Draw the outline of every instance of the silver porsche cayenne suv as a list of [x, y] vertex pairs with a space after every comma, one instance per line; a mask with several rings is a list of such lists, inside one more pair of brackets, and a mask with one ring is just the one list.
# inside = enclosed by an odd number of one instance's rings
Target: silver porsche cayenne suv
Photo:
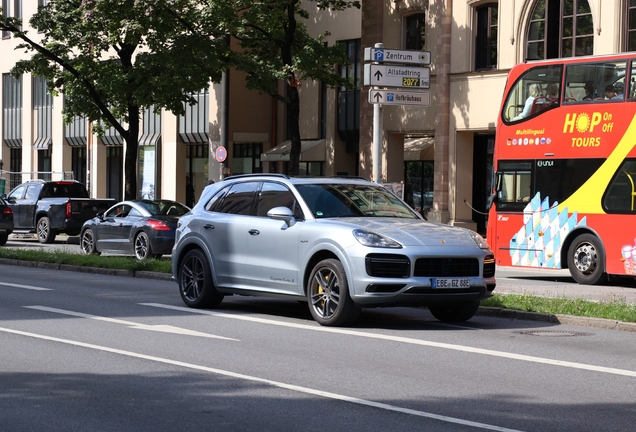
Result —
[[228, 295], [272, 296], [306, 301], [314, 319], [324, 326], [344, 326], [353, 323], [363, 307], [408, 306], [426, 306], [437, 319], [450, 322], [468, 320], [477, 312], [480, 300], [491, 296], [496, 284], [494, 257], [485, 240], [478, 234], [467, 229], [429, 222], [381, 185], [363, 179], [335, 177], [295, 178], [280, 174], [251, 174], [230, 177], [207, 187], [192, 211], [180, 218], [172, 258], [173, 278], [178, 284], [182, 299], [188, 306], [196, 308], [214, 308]]

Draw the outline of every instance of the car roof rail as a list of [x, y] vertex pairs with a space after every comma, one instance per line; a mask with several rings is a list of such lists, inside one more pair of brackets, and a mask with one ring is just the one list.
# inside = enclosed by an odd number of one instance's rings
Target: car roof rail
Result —
[[250, 173], [246, 174], [242, 174], [232, 175], [225, 178], [224, 180], [231, 179], [243, 178], [258, 177], [272, 177], [290, 179], [289, 175], [278, 173]]
[[335, 178], [352, 179], [370, 181], [366, 178], [361, 176], [347, 175], [332, 175], [334, 176], [329, 176], [329, 178]]

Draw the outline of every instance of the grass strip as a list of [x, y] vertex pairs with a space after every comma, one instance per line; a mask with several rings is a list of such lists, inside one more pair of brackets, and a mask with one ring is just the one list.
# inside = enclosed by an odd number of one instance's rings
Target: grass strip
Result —
[[51, 263], [113, 269], [122, 269], [132, 271], [145, 271], [165, 273], [171, 273], [171, 260], [161, 259], [156, 259], [138, 260], [134, 257], [114, 256], [84, 255], [59, 251], [49, 252], [41, 250], [24, 250], [12, 249], [0, 247], [0, 258]]
[[613, 296], [610, 298], [599, 301], [591, 301], [583, 299], [557, 297], [553, 298], [545, 297], [541, 297], [525, 294], [521, 295], [513, 294], [495, 294], [494, 296], [481, 302], [482, 306], [498, 307], [508, 309], [532, 312], [546, 313], [610, 319], [626, 322], [636, 322], [636, 305], [626, 303], [624, 299]]

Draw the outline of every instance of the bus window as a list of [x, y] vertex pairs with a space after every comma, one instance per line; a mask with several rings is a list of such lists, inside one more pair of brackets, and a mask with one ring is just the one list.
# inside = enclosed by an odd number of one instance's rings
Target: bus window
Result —
[[632, 60], [631, 65], [631, 74], [630, 79], [626, 80], [626, 84], [630, 87], [626, 90], [626, 94], [628, 94], [628, 99], [634, 101], [632, 100], [636, 100], [636, 75], [635, 71], [636, 65], [636, 60]]
[[524, 208], [530, 200], [531, 196], [531, 162], [513, 162], [508, 161], [501, 162], [497, 176], [497, 208], [503, 210], [520, 210]]
[[[530, 118], [550, 108], [559, 106], [561, 95], [560, 89], [562, 70], [562, 65], [552, 65], [550, 66], [540, 66], [530, 69], [519, 78], [513, 85], [508, 93], [508, 97], [504, 105], [503, 118], [506, 123], [520, 121], [526, 118]], [[556, 89], [556, 94], [552, 94], [547, 90]]]
[[636, 160], [626, 160], [619, 169], [609, 185], [603, 199], [603, 206], [606, 212], [611, 213], [636, 213], [635, 209], [636, 191]]
[[[564, 98], [564, 103], [599, 101], [605, 101], [613, 98], [613, 100], [622, 100], [622, 87], [624, 89], [626, 69], [626, 61], [621, 60], [619, 61], [590, 63], [570, 65], [566, 67], [565, 78], [566, 87]], [[619, 93], [606, 98], [606, 89], [612, 88], [612, 92]]]

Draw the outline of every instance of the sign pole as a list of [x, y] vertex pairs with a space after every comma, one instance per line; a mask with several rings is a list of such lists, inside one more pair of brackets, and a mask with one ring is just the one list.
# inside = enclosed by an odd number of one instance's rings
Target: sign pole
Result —
[[[382, 146], [382, 130], [383, 126], [382, 121], [382, 105], [378, 103], [374, 104], [373, 119], [373, 136], [372, 159], [372, 171], [373, 181], [378, 184], [382, 182], [382, 154], [381, 150]], [[383, 44], [381, 43], [376, 43], [374, 48], [383, 49]]]
[[[364, 85], [372, 86], [369, 92], [369, 97], [368, 101], [374, 105], [373, 118], [372, 170], [372, 180], [377, 183], [382, 183], [382, 165], [383, 123], [382, 108], [383, 104], [394, 105], [409, 105], [430, 106], [430, 92], [424, 92], [381, 90], [382, 87], [390, 87], [407, 88], [411, 90], [426, 89], [430, 88], [430, 67], [417, 67], [430, 64], [431, 52], [415, 50], [404, 50], [384, 49], [383, 43], [376, 43], [373, 48], [365, 48], [363, 60], [372, 62], [364, 65]], [[414, 64], [416, 67], [404, 66]]]

